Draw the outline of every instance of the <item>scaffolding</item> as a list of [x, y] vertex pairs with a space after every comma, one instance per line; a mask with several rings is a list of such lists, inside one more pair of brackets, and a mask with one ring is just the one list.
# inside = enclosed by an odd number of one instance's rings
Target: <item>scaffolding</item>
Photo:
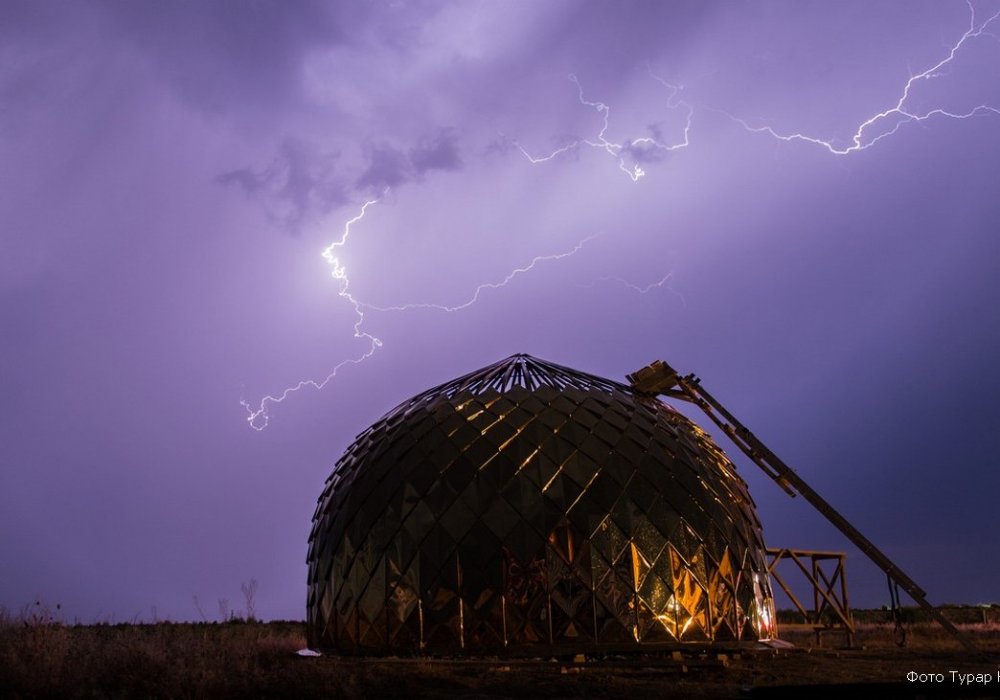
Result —
[[[817, 646], [822, 646], [822, 635], [830, 633], [842, 633], [849, 648], [854, 645], [855, 625], [850, 611], [845, 569], [845, 553], [825, 551], [767, 548], [769, 574], [795, 607], [796, 621], [788, 623], [778, 622], [779, 632], [794, 630], [808, 630], [815, 634]], [[794, 577], [796, 571], [808, 582], [810, 591], [796, 595], [789, 577], [789, 570]], [[784, 562], [793, 563], [794, 567], [786, 564], [780, 572], [778, 566]], [[810, 607], [807, 603], [808, 596], [813, 600]]]

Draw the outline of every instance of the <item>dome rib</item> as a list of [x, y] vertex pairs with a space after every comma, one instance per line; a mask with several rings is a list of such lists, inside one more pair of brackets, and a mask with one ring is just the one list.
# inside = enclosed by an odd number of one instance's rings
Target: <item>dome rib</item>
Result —
[[587, 373], [534, 357], [528, 354], [518, 353], [495, 363], [427, 390], [400, 405], [415, 404], [441, 396], [450, 397], [460, 393], [477, 395], [490, 391], [503, 393], [517, 387], [533, 391], [542, 386], [546, 386], [561, 390], [569, 388], [585, 391], [598, 390], [608, 393], [619, 392], [632, 396], [636, 393], [629, 385]]

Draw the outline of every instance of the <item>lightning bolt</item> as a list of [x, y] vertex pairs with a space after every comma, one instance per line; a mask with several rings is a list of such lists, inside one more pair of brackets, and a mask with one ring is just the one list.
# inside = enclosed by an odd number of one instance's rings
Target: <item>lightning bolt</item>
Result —
[[303, 380], [285, 389], [280, 394], [264, 396], [255, 407], [244, 399], [239, 402], [245, 409], [249, 426], [256, 431], [263, 431], [269, 424], [269, 407], [283, 402], [291, 395], [307, 387], [321, 390], [334, 379], [343, 367], [362, 363], [373, 355], [383, 344], [379, 338], [363, 329], [365, 321], [365, 310], [384, 312], [403, 311], [418, 309], [433, 309], [448, 312], [455, 312], [468, 308], [477, 302], [484, 291], [505, 287], [518, 276], [528, 273], [540, 263], [564, 259], [577, 253], [588, 242], [596, 238], [597, 234], [585, 238], [569, 250], [559, 253], [536, 256], [529, 263], [510, 272], [502, 280], [478, 285], [469, 299], [462, 303], [452, 306], [434, 303], [410, 303], [397, 306], [380, 306], [366, 303], [356, 298], [350, 290], [350, 281], [345, 267], [337, 256], [337, 251], [347, 243], [353, 226], [363, 219], [369, 207], [379, 202], [379, 198], [364, 202], [358, 214], [346, 222], [341, 236], [320, 253], [331, 269], [331, 275], [339, 284], [338, 296], [346, 300], [354, 310], [353, 338], [366, 340], [367, 348], [360, 356], [347, 359], [337, 364], [324, 378]]
[[1000, 109], [984, 104], [980, 104], [965, 112], [955, 112], [939, 107], [917, 113], [906, 107], [913, 88], [922, 82], [929, 82], [941, 76], [944, 68], [951, 62], [966, 43], [983, 35], [997, 37], [986, 30], [1000, 15], [999, 10], [977, 26], [975, 7], [967, 0], [971, 15], [969, 28], [950, 49], [945, 57], [931, 67], [910, 77], [906, 82], [896, 103], [892, 106], [871, 116], [860, 124], [852, 135], [850, 145], [839, 147], [832, 141], [799, 133], [783, 134], [768, 126], [753, 127], [744, 120], [717, 109], [750, 132], [767, 134], [777, 139], [788, 142], [801, 141], [823, 147], [833, 155], [844, 156], [867, 149], [885, 138], [894, 134], [905, 124], [925, 121], [933, 117], [943, 117], [955, 119], [967, 119], [980, 115], [991, 114], [1000, 115]]
[[[365, 311], [394, 312], [423, 309], [457, 312], [468, 308], [479, 301], [483, 292], [504, 287], [519, 276], [528, 273], [541, 263], [563, 259], [573, 255], [596, 236], [585, 238], [569, 250], [559, 253], [536, 256], [527, 264], [512, 271], [499, 281], [478, 285], [467, 300], [455, 305], [427, 302], [409, 303], [393, 306], [379, 306], [357, 299], [350, 290], [350, 279], [336, 252], [348, 243], [352, 229], [380, 199], [372, 199], [364, 202], [359, 213], [345, 223], [343, 234], [320, 253], [331, 267], [331, 275], [339, 285], [338, 296], [346, 300], [354, 310], [353, 338], [365, 341], [367, 347], [359, 356], [341, 361], [322, 379], [307, 379], [285, 389], [279, 395], [267, 395], [255, 406], [241, 399], [251, 429], [262, 431], [269, 423], [268, 408], [306, 387], [322, 390], [347, 365], [363, 363], [382, 346], [382, 340], [364, 329]], [[908, 107], [912, 92], [920, 85], [941, 77], [949, 65], [968, 43], [983, 36], [997, 37], [988, 30], [1000, 17], [1000, 10], [977, 23], [975, 7], [967, 0], [970, 13], [969, 27], [938, 62], [926, 69], [909, 77], [894, 104], [862, 121], [851, 136], [849, 145], [838, 145], [833, 141], [801, 133], [782, 133], [770, 126], [753, 126], [743, 119], [717, 109], [751, 133], [763, 133], [785, 142], [801, 141], [824, 148], [833, 155], [844, 156], [867, 149], [899, 131], [904, 125], [941, 117], [962, 120], [989, 114], [1000, 116], [1000, 108], [983, 103], [961, 113], [940, 106], [917, 112]], [[679, 97], [684, 86], [675, 85], [656, 75], [647, 63], [647, 73], [668, 91], [667, 104], [668, 109], [684, 109], [686, 117], [681, 139], [675, 143], [665, 143], [654, 137], [643, 137], [617, 142], [608, 139], [612, 107], [603, 102], [588, 100], [577, 76], [571, 73], [568, 78], [577, 88], [577, 101], [599, 113], [601, 127], [595, 137], [577, 139], [542, 156], [534, 156], [517, 141], [512, 142], [531, 164], [545, 163], [584, 146], [602, 151], [616, 162], [617, 168], [636, 183], [648, 173], [636, 161], [629, 167], [628, 158], [634, 161], [649, 157], [651, 151], [672, 152], [689, 146], [694, 107]], [[685, 299], [669, 286], [673, 272], [650, 284], [641, 287], [619, 277], [600, 277], [587, 287], [606, 282], [616, 282], [642, 295], [662, 286]]]
[[652, 137], [642, 137], [620, 142], [609, 141], [606, 135], [610, 126], [610, 106], [603, 102], [587, 100], [580, 82], [575, 74], [569, 74], [568, 79], [576, 85], [580, 104], [592, 108], [601, 115], [601, 128], [595, 139], [578, 139], [543, 156], [534, 156], [515, 139], [513, 143], [531, 164], [539, 164], [549, 161], [563, 154], [586, 146], [603, 151], [616, 160], [618, 168], [634, 182], [638, 182], [647, 172], [637, 163], [629, 167], [626, 163], [626, 154], [641, 158], [651, 150], [655, 149], [668, 153], [688, 146], [693, 110], [692, 106], [678, 97], [682, 87], [674, 85], [655, 75], [647, 64], [647, 70], [651, 78], [659, 82], [670, 91], [667, 100], [668, 107], [672, 109], [683, 108], [687, 111], [686, 121], [683, 131], [683, 140], [674, 144], [663, 143]]
[[423, 302], [411, 303], [395, 306], [381, 306], [365, 303], [360, 304], [363, 308], [383, 312], [395, 312], [419, 309], [433, 309], [448, 312], [456, 312], [467, 308], [478, 302], [482, 291], [503, 288], [516, 277], [531, 271], [538, 263], [563, 259], [573, 255], [583, 248], [586, 243], [596, 238], [598, 233], [580, 241], [570, 250], [560, 253], [536, 256], [527, 265], [515, 269], [506, 275], [501, 281], [482, 284], [478, 285], [468, 300], [457, 305], [452, 306], [436, 303]]
[[623, 278], [615, 276], [602, 276], [590, 283], [579, 285], [583, 288], [593, 288], [603, 283], [612, 282], [619, 284], [641, 295], [644, 295], [657, 288], [665, 288], [679, 298], [686, 308], [686, 301], [685, 297], [675, 290], [670, 284], [674, 275], [673, 271], [670, 271], [660, 279], [644, 286], [637, 285]]
[[683, 140], [674, 144], [662, 144], [651, 139], [640, 139], [637, 141], [648, 141], [657, 148], [666, 152], [670, 152], [688, 147], [690, 143], [690, 132], [694, 110], [691, 104], [683, 100], [678, 99], [683, 86], [670, 83], [663, 78], [653, 73], [651, 65], [647, 62], [646, 66], [649, 77], [664, 86], [669, 92], [667, 100], [668, 108], [674, 109], [683, 108], [686, 112], [686, 119], [683, 131]]
[[[348, 359], [339, 363], [321, 380], [307, 379], [287, 388], [277, 396], [269, 395], [260, 400], [256, 408], [241, 398], [241, 404], [247, 412], [247, 421], [251, 428], [258, 431], [264, 430], [269, 422], [268, 407], [273, 404], [279, 404], [292, 394], [306, 387], [322, 390], [329, 382], [333, 380], [344, 366], [351, 364], [360, 364], [373, 355], [382, 344], [381, 339], [361, 329], [365, 318], [362, 304], [350, 293], [350, 282], [345, 269], [334, 252], [346, 244], [350, 235], [352, 226], [363, 219], [369, 207], [377, 203], [380, 199], [372, 199], [364, 202], [359, 213], [346, 222], [342, 235], [320, 253], [331, 267], [331, 275], [339, 284], [338, 296], [347, 300], [354, 310], [356, 318], [353, 328], [353, 338], [367, 340], [368, 346], [364, 353], [357, 357]], [[383, 196], [388, 193], [388, 188], [383, 192]]]

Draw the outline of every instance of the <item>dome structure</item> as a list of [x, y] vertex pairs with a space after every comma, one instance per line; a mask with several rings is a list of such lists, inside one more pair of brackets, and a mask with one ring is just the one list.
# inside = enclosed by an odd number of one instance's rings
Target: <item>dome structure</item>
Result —
[[358, 436], [334, 467], [315, 511], [308, 553], [308, 633], [310, 647], [362, 654], [523, 654], [656, 648], [684, 643], [740, 642], [772, 636], [773, 606], [760, 523], [746, 485], [722, 450], [688, 418], [655, 397], [637, 393], [629, 386], [522, 355], [518, 355], [429, 390], [399, 405]]

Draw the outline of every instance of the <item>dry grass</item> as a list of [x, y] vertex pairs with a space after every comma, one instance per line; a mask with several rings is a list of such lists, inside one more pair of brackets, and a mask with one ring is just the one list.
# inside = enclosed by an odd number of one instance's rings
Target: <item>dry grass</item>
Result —
[[747, 653], [723, 659], [714, 654], [686, 653], [680, 661], [668, 658], [591, 658], [580, 666], [564, 660], [495, 661], [371, 660], [334, 658], [302, 659], [293, 654], [305, 645], [304, 624], [295, 622], [260, 623], [256, 622], [65, 625], [43, 606], [33, 606], [14, 616], [0, 611], [0, 698], [70, 697], [89, 698], [150, 697], [179, 698], [225, 697], [368, 698], [425, 697], [497, 698], [544, 697], [552, 698], [741, 697], [747, 687], [779, 688], [790, 684], [903, 683], [906, 671], [961, 670], [996, 674], [1000, 657], [1000, 623], [961, 625], [993, 659], [970, 659], [939, 629], [920, 622], [909, 627], [909, 647], [897, 649], [889, 624], [862, 624], [856, 640], [866, 648], [850, 650], [814, 649], [810, 634], [795, 640], [801, 647], [795, 651]]
[[30, 614], [0, 615], [0, 697], [125, 697], [146, 696], [179, 697], [282, 695], [280, 686], [269, 692], [276, 670], [286, 666], [294, 651], [306, 645], [301, 623], [169, 624], [64, 625], [44, 610], [30, 610]]

